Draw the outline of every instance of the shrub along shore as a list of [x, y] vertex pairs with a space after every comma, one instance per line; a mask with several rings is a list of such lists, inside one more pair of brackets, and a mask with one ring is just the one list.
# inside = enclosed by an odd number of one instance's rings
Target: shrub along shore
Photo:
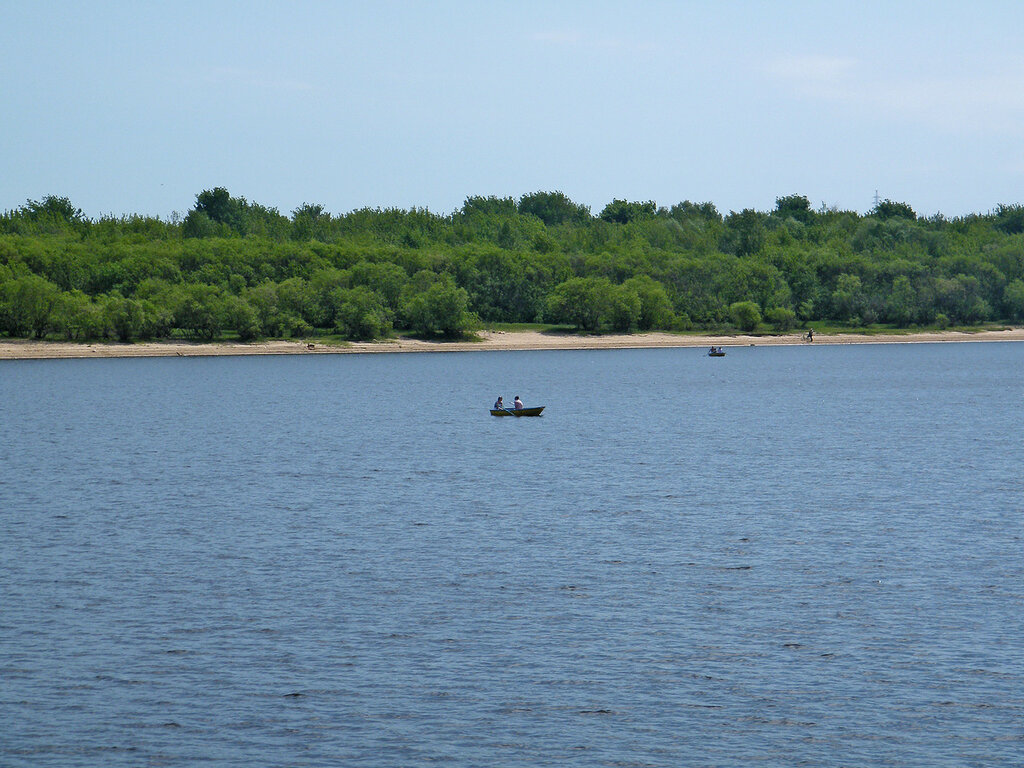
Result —
[[628, 335], [656, 331], [701, 332], [723, 344], [734, 333], [795, 334], [808, 328], [832, 333], [865, 328], [930, 330], [1024, 322], [1024, 206], [1000, 205], [992, 212], [950, 219], [937, 215], [922, 219], [908, 204], [884, 200], [866, 214], [813, 206], [802, 194], [777, 198], [774, 210], [719, 213], [713, 204], [685, 201], [665, 208], [649, 202], [613, 200], [597, 215], [558, 192], [538, 192], [518, 198], [469, 197], [458, 211], [445, 215], [422, 209], [363, 209], [332, 216], [322, 205], [304, 204], [288, 215], [217, 188], [200, 192], [186, 215], [89, 218], [67, 198], [49, 196], [0, 215], [0, 337], [85, 343], [155, 341], [249, 343], [263, 339], [357, 343], [386, 339], [399, 347], [465, 337], [479, 329], [511, 324], [550, 323], [589, 333]]

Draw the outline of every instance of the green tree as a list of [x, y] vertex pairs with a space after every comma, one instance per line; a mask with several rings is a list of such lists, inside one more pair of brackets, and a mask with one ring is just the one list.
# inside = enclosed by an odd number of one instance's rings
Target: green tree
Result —
[[141, 301], [127, 298], [116, 292], [106, 298], [103, 308], [107, 326], [112, 330], [118, 341], [127, 342], [139, 336], [144, 326], [145, 314]]
[[339, 289], [334, 293], [336, 325], [334, 331], [352, 340], [368, 340], [385, 336], [391, 331], [393, 318], [392, 312], [383, 296], [363, 284], [350, 289]]
[[893, 279], [892, 287], [886, 303], [886, 315], [894, 323], [900, 326], [908, 326], [915, 320], [918, 314], [917, 295], [908, 276], [904, 275], [899, 275]]
[[1019, 322], [1024, 321], [1024, 280], [1018, 279], [1008, 284], [1004, 290], [1003, 297], [1003, 302], [1006, 314], [1011, 320]]
[[935, 291], [935, 305], [955, 323], [970, 323], [986, 319], [991, 316], [991, 307], [981, 295], [981, 286], [978, 278], [960, 273], [950, 278], [939, 278], [934, 281]]
[[582, 224], [592, 219], [589, 207], [575, 203], [560, 191], [552, 192], [545, 192], [539, 191], [521, 197], [518, 204], [518, 210], [520, 214], [537, 216], [546, 226], [555, 226], [563, 224]]
[[776, 206], [775, 213], [782, 218], [792, 218], [800, 222], [805, 224], [809, 223], [813, 216], [813, 212], [811, 209], [810, 202], [807, 197], [803, 195], [794, 194], [787, 196], [776, 198]]
[[792, 309], [784, 307], [774, 307], [769, 309], [765, 312], [764, 319], [771, 324], [776, 330], [781, 331], [791, 330], [796, 325], [796, 314]]
[[143, 325], [139, 332], [139, 339], [165, 338], [169, 337], [173, 329], [173, 311], [168, 307], [147, 299], [141, 299], [143, 311]]
[[859, 276], [851, 274], [842, 274], [838, 276], [836, 289], [832, 294], [833, 317], [840, 320], [848, 320], [859, 315], [864, 300], [862, 284]]
[[663, 284], [646, 275], [639, 275], [625, 281], [623, 285], [635, 292], [640, 301], [640, 312], [637, 322], [638, 329], [644, 331], [654, 329], [670, 329], [676, 324], [677, 320], [673, 311], [673, 307]]
[[51, 316], [60, 295], [60, 290], [55, 284], [35, 274], [28, 274], [9, 281], [0, 286], [0, 317], [3, 321], [7, 331], [13, 336], [20, 336], [30, 331], [38, 340], [44, 338], [50, 325]]
[[1007, 234], [1019, 234], [1024, 233], [1024, 206], [1017, 204], [1008, 205], [1006, 204], [1001, 204], [996, 208], [994, 224], [996, 228]]
[[289, 238], [291, 234], [291, 222], [274, 207], [268, 207], [254, 202], [250, 203], [241, 197], [240, 201], [241, 215], [241, 222], [239, 233], [245, 235], [254, 235], [280, 241]]
[[802, 321], [807, 322], [815, 318], [815, 309], [814, 300], [808, 299], [802, 302], [801, 302], [797, 309], [798, 316]]
[[210, 340], [216, 337], [222, 329], [223, 313], [219, 292], [214, 286], [204, 285], [183, 285], [178, 288], [174, 297], [174, 325], [190, 337]]
[[242, 213], [240, 201], [232, 198], [225, 187], [216, 187], [211, 190], [205, 190], [197, 194], [194, 210], [198, 213], [205, 214], [211, 221], [225, 225], [237, 232], [241, 232], [242, 218]]
[[107, 323], [102, 306], [78, 289], [69, 292], [61, 293], [51, 313], [51, 324], [54, 331], [70, 341], [102, 338], [107, 335]]
[[335, 325], [335, 316], [336, 304], [334, 296], [337, 290], [350, 288], [352, 283], [351, 271], [332, 268], [325, 268], [314, 273], [310, 279], [308, 289], [309, 300], [313, 302], [311, 310], [312, 323], [313, 327], [330, 328]]
[[629, 333], [635, 330], [641, 315], [642, 302], [637, 292], [630, 287], [625, 285], [613, 286], [609, 294], [609, 320], [613, 329], [622, 333]]
[[244, 291], [243, 296], [256, 315], [260, 336], [279, 337], [284, 334], [284, 320], [278, 308], [278, 294], [276, 285], [268, 281]]
[[277, 305], [279, 312], [285, 317], [285, 326], [295, 328], [297, 320], [302, 320], [308, 325], [312, 325], [316, 295], [310, 288], [308, 281], [301, 277], [292, 277], [283, 281], [276, 286], [277, 294]]
[[80, 224], [86, 221], [83, 211], [73, 205], [68, 197], [58, 197], [54, 195], [50, 195], [40, 200], [27, 200], [25, 205], [20, 209], [20, 213], [26, 218], [35, 222], [42, 222], [72, 224]]
[[751, 301], [739, 301], [731, 304], [729, 308], [730, 315], [735, 325], [745, 332], [750, 332], [755, 330], [761, 321], [761, 314], [757, 304]]
[[542, 312], [550, 277], [536, 259], [525, 255], [491, 248], [482, 250], [463, 271], [465, 275], [461, 282], [470, 293], [473, 310], [485, 321], [510, 322], [534, 322]]
[[669, 215], [673, 218], [681, 222], [685, 221], [702, 220], [707, 223], [718, 222], [722, 222], [722, 217], [714, 204], [710, 202], [696, 203], [686, 200], [672, 206], [669, 210]]
[[422, 335], [440, 335], [448, 337], [458, 337], [475, 327], [476, 320], [469, 310], [469, 297], [465, 289], [456, 286], [449, 276], [445, 276], [419, 293], [415, 294], [407, 304], [404, 312], [410, 329]]
[[219, 224], [211, 219], [208, 214], [202, 211], [193, 210], [188, 213], [182, 226], [182, 233], [185, 238], [206, 238], [218, 236], [225, 236], [230, 233], [227, 225]]
[[363, 260], [354, 265], [350, 271], [353, 286], [365, 286], [376, 292], [387, 302], [387, 306], [393, 311], [397, 310], [400, 306], [402, 290], [409, 278], [407, 273], [397, 264], [385, 262], [371, 262]]
[[612, 223], [625, 224], [654, 217], [657, 209], [655, 201], [631, 202], [614, 198], [613, 201], [607, 204], [601, 212], [599, 218]]
[[465, 200], [461, 210], [462, 215], [480, 214], [491, 216], [495, 215], [508, 216], [516, 214], [517, 210], [515, 201], [511, 197], [499, 198], [492, 195], [487, 197], [481, 196], [469, 196]]
[[299, 241], [306, 241], [314, 239], [323, 241], [327, 241], [331, 218], [322, 205], [316, 204], [303, 203], [300, 207], [294, 210], [292, 214], [292, 225], [291, 234], [293, 239]]
[[240, 296], [231, 295], [223, 298], [221, 311], [224, 327], [234, 330], [241, 341], [249, 341], [259, 337], [260, 323], [257, 312], [247, 300]]
[[565, 281], [556, 286], [549, 296], [547, 312], [549, 318], [555, 322], [573, 324], [576, 328], [593, 332], [598, 330], [608, 317], [610, 311], [612, 284], [607, 278], [577, 277]]
[[739, 213], [731, 212], [725, 220], [725, 231], [723, 235], [721, 246], [723, 251], [741, 256], [749, 256], [759, 253], [764, 246], [767, 232], [764, 222], [764, 216], [753, 209], [745, 209]]
[[870, 213], [870, 215], [883, 220], [887, 220], [893, 218], [903, 218], [912, 221], [916, 220], [916, 214], [910, 205], [902, 202], [897, 202], [887, 199], [877, 203]]

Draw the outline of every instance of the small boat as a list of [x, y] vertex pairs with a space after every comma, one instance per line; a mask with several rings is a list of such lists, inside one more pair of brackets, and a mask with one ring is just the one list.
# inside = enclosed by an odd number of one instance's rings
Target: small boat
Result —
[[506, 409], [502, 409], [498, 410], [494, 409], [489, 410], [492, 416], [512, 416], [519, 417], [528, 416], [532, 417], [541, 416], [541, 412], [544, 410], [544, 406], [537, 407], [523, 408], [518, 410]]
[[709, 351], [707, 354], [712, 357], [722, 357], [726, 356], [726, 353], [720, 349], [712, 351]]

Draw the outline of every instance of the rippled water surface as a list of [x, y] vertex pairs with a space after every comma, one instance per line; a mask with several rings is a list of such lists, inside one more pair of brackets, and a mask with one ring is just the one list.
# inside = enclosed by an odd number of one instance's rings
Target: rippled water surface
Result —
[[[1024, 344], [735, 348], [720, 360], [693, 349], [1, 362], [0, 376], [0, 766], [420, 766], [1017, 766], [1024, 762]], [[492, 418], [486, 410], [498, 394], [548, 408], [540, 419]]]

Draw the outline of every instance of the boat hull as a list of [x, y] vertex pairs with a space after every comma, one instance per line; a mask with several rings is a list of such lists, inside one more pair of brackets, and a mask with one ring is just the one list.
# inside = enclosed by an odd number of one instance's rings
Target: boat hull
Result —
[[544, 410], [544, 406], [539, 407], [524, 408], [517, 410], [499, 410], [491, 409], [490, 412], [492, 416], [510, 416], [521, 417], [525, 416], [530, 417], [541, 416], [541, 412]]

